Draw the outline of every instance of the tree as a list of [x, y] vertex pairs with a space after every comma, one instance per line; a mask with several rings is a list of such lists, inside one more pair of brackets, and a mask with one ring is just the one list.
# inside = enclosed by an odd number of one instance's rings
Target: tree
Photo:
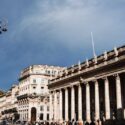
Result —
[[2, 34], [2, 33], [7, 31], [7, 21], [5, 20], [0, 20], [0, 34]]

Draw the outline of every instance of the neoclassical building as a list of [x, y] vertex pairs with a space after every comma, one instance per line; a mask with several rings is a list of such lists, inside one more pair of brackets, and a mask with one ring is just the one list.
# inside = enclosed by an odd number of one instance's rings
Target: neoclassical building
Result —
[[17, 120], [19, 118], [18, 109], [17, 101], [18, 91], [18, 85], [13, 85], [8, 91], [3, 93], [2, 91], [2, 95], [0, 97], [0, 120], [5, 119], [13, 120]]
[[50, 94], [50, 120], [59, 121], [66, 121], [74, 119], [78, 121], [86, 121], [91, 122], [89, 121], [96, 120], [94, 121], [100, 120], [105, 122], [113, 122], [113, 120], [121, 120], [119, 121], [125, 120], [125, 46], [123, 46], [118, 48], [114, 48], [113, 50], [108, 52], [104, 52], [102, 55], [96, 56], [93, 58], [84, 62], [74, 65], [64, 70], [63, 71], [61, 75], [50, 81], [48, 86]]
[[49, 116], [50, 111], [49, 102], [49, 98], [48, 83], [49, 80], [58, 76], [63, 69], [64, 71], [64, 68], [56, 66], [40, 65], [33, 65], [26, 68], [23, 70], [22, 71], [19, 78], [19, 94], [17, 98], [18, 102], [18, 111], [20, 116], [20, 120], [23, 121], [44, 121], [49, 120], [50, 114]]

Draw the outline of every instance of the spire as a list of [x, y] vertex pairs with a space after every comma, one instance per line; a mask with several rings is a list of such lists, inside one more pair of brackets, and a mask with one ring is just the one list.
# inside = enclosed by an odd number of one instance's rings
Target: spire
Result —
[[95, 51], [95, 47], [93, 37], [93, 33], [91, 32], [92, 45], [93, 50], [94, 62], [96, 65], [97, 61], [97, 57]]

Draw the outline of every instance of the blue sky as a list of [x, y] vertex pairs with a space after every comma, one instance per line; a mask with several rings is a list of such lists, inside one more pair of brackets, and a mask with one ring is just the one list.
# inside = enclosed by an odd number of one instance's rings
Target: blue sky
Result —
[[97, 55], [101, 54], [106, 50], [111, 50], [115, 46], [120, 46], [125, 44], [125, 0], [62, 0], [0, 0], [0, 19], [4, 18], [8, 20], [8, 32], [4, 33], [0, 36], [0, 88], [5, 90], [10, 89], [11, 85], [18, 82], [19, 75], [21, 70], [26, 67], [33, 64], [45, 64], [52, 65], [65, 66], [69, 67], [73, 64], [75, 64], [80, 60], [81, 62], [88, 58], [92, 58], [91, 32], [93, 32], [96, 51]]

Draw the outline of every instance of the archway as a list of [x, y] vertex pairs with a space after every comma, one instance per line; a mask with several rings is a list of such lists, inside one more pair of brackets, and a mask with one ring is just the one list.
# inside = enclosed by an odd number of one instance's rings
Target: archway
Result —
[[36, 121], [36, 109], [37, 108], [33, 107], [31, 109], [31, 122], [32, 122]]

